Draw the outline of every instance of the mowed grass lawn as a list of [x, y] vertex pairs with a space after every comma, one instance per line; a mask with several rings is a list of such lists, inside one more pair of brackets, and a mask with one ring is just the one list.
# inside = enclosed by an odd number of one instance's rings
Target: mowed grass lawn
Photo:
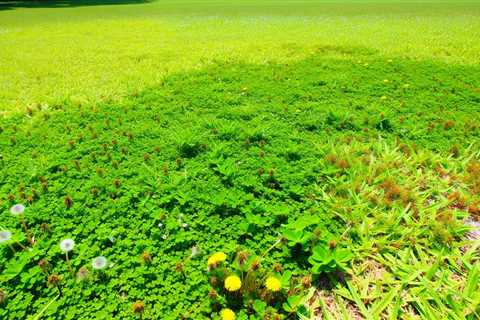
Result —
[[[197, 1], [93, 1], [0, 2], [0, 319], [10, 319], [444, 319], [478, 319], [480, 315], [479, 261], [480, 203], [480, 3], [456, 1]], [[65, 239], [72, 239], [76, 245], [67, 252]]]
[[[108, 1], [64, 1], [57, 5], [42, 1], [38, 4], [2, 2], [0, 10], [0, 112], [23, 111], [29, 105], [54, 103], [66, 99], [80, 102], [118, 99], [135, 91], [161, 82], [163, 78], [173, 73], [206, 67], [217, 61], [258, 63], [298, 61], [313, 54], [321, 47], [357, 47], [372, 50], [379, 57], [404, 57], [412, 59], [430, 60], [476, 66], [480, 61], [479, 4], [459, 1], [424, 2], [382, 1], [220, 1], [157, 1], [151, 2]], [[330, 52], [347, 59], [342, 52]]]

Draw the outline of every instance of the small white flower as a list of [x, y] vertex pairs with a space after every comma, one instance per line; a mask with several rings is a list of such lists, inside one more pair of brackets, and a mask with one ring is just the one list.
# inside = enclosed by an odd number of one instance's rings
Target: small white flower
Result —
[[187, 228], [188, 226], [188, 224], [187, 223], [183, 223], [181, 226], [183, 227], [181, 228]]
[[163, 234], [162, 237], [163, 240], [166, 240], [167, 238], [167, 234]]
[[9, 231], [0, 231], [0, 243], [2, 243], [10, 240], [11, 239], [12, 233]]
[[107, 265], [107, 259], [103, 256], [98, 256], [92, 260], [92, 265], [93, 269], [100, 270], [100, 269], [104, 269]]
[[164, 226], [163, 225], [162, 223], [158, 223], [158, 227], [160, 228]]
[[66, 252], [68, 252], [74, 249], [75, 243], [73, 239], [65, 239], [60, 242], [60, 247], [61, 251]]
[[200, 254], [200, 250], [198, 246], [193, 246], [191, 249], [191, 258], [193, 258], [198, 255]]
[[15, 216], [16, 216], [20, 215], [24, 213], [25, 207], [23, 204], [14, 204], [10, 209], [11, 214]]

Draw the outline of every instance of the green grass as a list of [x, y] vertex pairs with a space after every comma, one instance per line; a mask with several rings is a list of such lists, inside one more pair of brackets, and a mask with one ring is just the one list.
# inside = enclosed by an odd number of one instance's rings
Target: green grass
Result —
[[[478, 242], [465, 240], [466, 221], [480, 216], [480, 128], [479, 5], [475, 3], [343, 2], [283, 2], [267, 1], [161, 2], [93, 6], [98, 2], [56, 5], [45, 3], [0, 6], [0, 102], [5, 114], [0, 121], [0, 229], [14, 233], [9, 245], [0, 244], [0, 319], [135, 319], [132, 305], [136, 300], [145, 303], [144, 319], [218, 319], [221, 308], [232, 308], [240, 319], [259, 319], [276, 314], [282, 319], [300, 318], [300, 313], [331, 319], [436, 319], [440, 313], [446, 319], [477, 319], [480, 313]], [[30, 249], [20, 221], [8, 212], [14, 203], [26, 204], [25, 220], [37, 243]], [[85, 280], [73, 276], [58, 243], [67, 237], [77, 242], [69, 257], [73, 271], [89, 270]], [[230, 294], [223, 289], [223, 278], [229, 273], [239, 274], [244, 282], [239, 294]], [[267, 295], [263, 278], [273, 275], [282, 280], [283, 291], [275, 295]], [[206, 272], [207, 258], [219, 250], [228, 254], [222, 267]], [[105, 256], [111, 264], [103, 271], [92, 270], [91, 261], [95, 256]], [[309, 296], [304, 310], [295, 306], [295, 298]], [[262, 262], [258, 272], [247, 271], [255, 260]], [[249, 258], [245, 268], [239, 262], [246, 251]], [[58, 289], [48, 276], [60, 275]], [[199, 248], [201, 254], [191, 257], [192, 247]], [[304, 283], [311, 276], [313, 289]]]
[[319, 46], [358, 46], [377, 51], [379, 56], [404, 57], [423, 60], [428, 59], [470, 65], [480, 64], [480, 18], [480, 4], [467, 2], [417, 3], [384, 2], [375, 3], [360, 1], [354, 3], [313, 1], [296, 2], [263, 1], [164, 1], [120, 5], [78, 6], [62, 8], [45, 5], [29, 8], [4, 7], [0, 14], [0, 112], [23, 111], [30, 105], [54, 103], [65, 100], [97, 102], [102, 99], [120, 99], [133, 91], [157, 84], [165, 77], [174, 73], [207, 67], [214, 61], [233, 61], [254, 63], [298, 61], [308, 56]]

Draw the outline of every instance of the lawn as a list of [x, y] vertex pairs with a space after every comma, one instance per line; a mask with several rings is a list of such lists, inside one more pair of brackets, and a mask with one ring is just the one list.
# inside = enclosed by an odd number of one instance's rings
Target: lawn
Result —
[[439, 319], [476, 319], [480, 317], [479, 258], [480, 176], [480, 3], [452, 1], [232, 1], [64, 1], [52, 2], [0, 1], [0, 319]]

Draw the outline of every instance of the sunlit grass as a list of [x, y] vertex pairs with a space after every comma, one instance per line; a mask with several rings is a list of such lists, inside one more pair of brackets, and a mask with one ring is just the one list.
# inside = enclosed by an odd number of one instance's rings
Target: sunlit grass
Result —
[[[31, 104], [53, 103], [68, 99], [80, 102], [96, 102], [103, 99], [116, 99], [146, 87], [160, 83], [165, 76], [180, 71], [204, 67], [215, 61], [233, 61], [255, 63], [282, 62], [300, 60], [319, 48], [346, 46], [372, 51], [381, 56], [439, 60], [451, 63], [472, 65], [480, 63], [480, 5], [474, 4], [364, 4], [348, 5], [313, 1], [282, 4], [271, 1], [250, 2], [240, 1], [228, 4], [224, 1], [187, 3], [157, 2], [142, 4], [99, 6], [83, 6], [72, 8], [16, 8], [0, 11], [0, 111], [24, 110]], [[330, 54], [340, 56], [346, 53], [331, 50]]]

